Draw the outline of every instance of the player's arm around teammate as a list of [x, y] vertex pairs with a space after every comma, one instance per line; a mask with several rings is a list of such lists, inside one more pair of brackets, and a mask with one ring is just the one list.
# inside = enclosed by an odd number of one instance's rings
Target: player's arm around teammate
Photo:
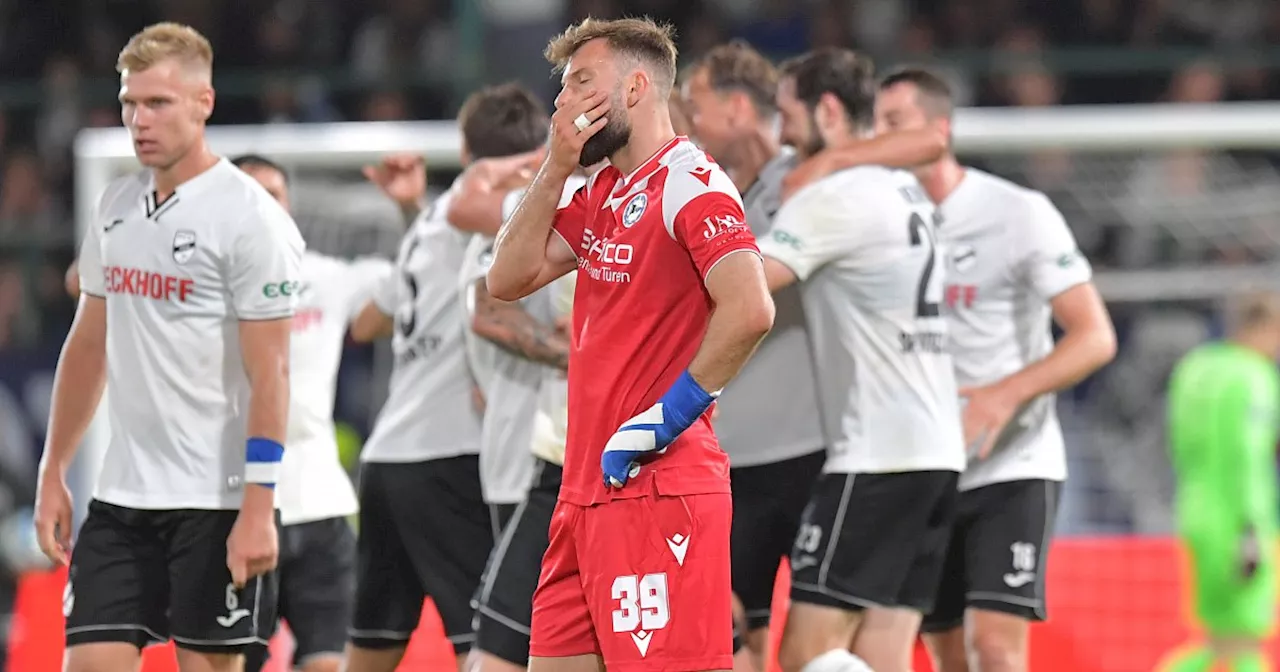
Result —
[[377, 165], [365, 166], [362, 171], [364, 176], [397, 205], [401, 213], [405, 225], [409, 226], [426, 207], [426, 190], [427, 186], [426, 165], [422, 157], [406, 153], [386, 155]]
[[461, 174], [454, 185], [455, 197], [449, 200], [447, 216], [451, 224], [460, 230], [491, 236], [495, 235], [503, 222], [504, 203], [514, 195], [512, 191], [527, 186], [546, 155], [545, 148], [536, 151], [509, 157], [491, 157], [475, 161]]
[[840, 170], [862, 165], [880, 165], [893, 168], [909, 168], [937, 160], [948, 150], [949, 137], [931, 128], [899, 131], [859, 140], [824, 150], [800, 163], [783, 181], [782, 195], [784, 200], [789, 198], [802, 188], [824, 177]]

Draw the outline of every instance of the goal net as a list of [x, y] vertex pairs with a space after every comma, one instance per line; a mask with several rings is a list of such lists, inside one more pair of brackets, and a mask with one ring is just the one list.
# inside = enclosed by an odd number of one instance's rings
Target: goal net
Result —
[[[987, 109], [959, 110], [954, 141], [964, 162], [1046, 192], [1060, 208], [1095, 267], [1097, 284], [1110, 305], [1121, 339], [1120, 353], [1110, 368], [1060, 398], [1072, 476], [1065, 489], [1048, 577], [1051, 622], [1036, 628], [1032, 669], [1118, 671], [1151, 669], [1161, 654], [1187, 636], [1179, 557], [1171, 538], [1171, 484], [1164, 446], [1163, 387], [1175, 358], [1217, 332], [1216, 301], [1238, 288], [1280, 285], [1280, 174], [1264, 153], [1280, 149], [1280, 104], [1225, 104]], [[404, 227], [398, 210], [362, 178], [360, 168], [391, 152], [415, 152], [427, 158], [431, 188], [438, 193], [459, 172], [459, 135], [453, 122], [211, 127], [208, 141], [219, 154], [259, 153], [290, 169], [296, 219], [311, 249], [338, 256], [393, 255]], [[83, 232], [99, 193], [111, 178], [136, 168], [126, 132], [122, 128], [83, 131], [76, 145], [78, 223]], [[374, 368], [353, 390], [340, 390], [339, 406], [368, 422], [384, 389], [385, 369]], [[103, 428], [98, 421], [86, 442], [77, 501], [84, 502], [101, 453]]]

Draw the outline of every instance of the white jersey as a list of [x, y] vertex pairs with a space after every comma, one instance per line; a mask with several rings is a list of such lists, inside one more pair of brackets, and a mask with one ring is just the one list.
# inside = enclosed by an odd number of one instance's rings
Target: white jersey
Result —
[[380, 463], [417, 462], [479, 453], [480, 446], [480, 415], [472, 399], [472, 380], [467, 367], [464, 345], [464, 316], [457, 285], [469, 236], [452, 227], [444, 217], [454, 192], [448, 191], [419, 216], [402, 241], [394, 275], [375, 293], [374, 302], [383, 313], [394, 316], [393, 354], [395, 359], [387, 398], [362, 455], [362, 461]]
[[[480, 459], [480, 476], [484, 500], [492, 504], [515, 504], [524, 500], [534, 475], [534, 461], [527, 448], [544, 365], [507, 352], [469, 328], [465, 332], [469, 365], [472, 373], [485, 398], [485, 410], [482, 423]], [[467, 250], [460, 281], [462, 295], [469, 325], [475, 315], [477, 282], [485, 277], [493, 258], [493, 238], [476, 234]], [[521, 307], [539, 321], [549, 322], [549, 301], [544, 288], [520, 300]]]
[[[468, 328], [465, 334], [468, 358], [472, 373], [486, 400], [481, 436], [480, 475], [485, 501], [494, 504], [514, 504], [524, 500], [535, 475], [535, 462], [528, 449], [538, 404], [538, 395], [546, 370], [554, 368], [508, 352]], [[475, 314], [477, 282], [485, 277], [493, 259], [493, 238], [476, 234], [472, 239], [465, 256], [460, 281], [460, 289], [469, 325]], [[519, 301], [520, 305], [533, 319], [546, 324], [553, 324], [550, 287], [545, 287]], [[502, 220], [509, 218], [523, 197], [524, 189], [511, 191], [503, 200]], [[561, 202], [566, 203], [587, 180], [577, 175], [567, 179]]]
[[[938, 230], [946, 250], [948, 271], [945, 302], [957, 379], [961, 387], [993, 383], [1048, 355], [1054, 346], [1049, 301], [1065, 290], [1091, 280], [1090, 264], [1081, 254], [1062, 216], [1046, 196], [975, 169], [967, 169], [964, 179], [940, 206], [942, 220]], [[1045, 395], [1027, 405], [1007, 426], [989, 459], [972, 463], [961, 478], [960, 489], [970, 489], [998, 482], [1027, 479], [1065, 480], [1066, 476], [1065, 450], [1053, 395]]]
[[[775, 293], [776, 314], [773, 328], [741, 371], [727, 386], [717, 402], [718, 410], [714, 425], [715, 432], [733, 467], [742, 467], [773, 463], [816, 452], [824, 446], [817, 399], [813, 357], [799, 287], [793, 285]], [[781, 206], [781, 182], [796, 163], [794, 153], [788, 149], [763, 166], [756, 182], [742, 196], [748, 225], [758, 239], [766, 238], [774, 225], [774, 217]]]
[[[565, 372], [549, 367], [544, 367], [532, 432], [531, 452], [539, 459], [563, 466], [568, 424], [568, 382]], [[559, 320], [568, 317], [571, 313], [576, 284], [577, 271], [574, 270], [549, 284], [553, 319]]]
[[250, 390], [239, 339], [240, 321], [287, 319], [294, 314], [304, 244], [291, 217], [257, 182], [224, 159], [181, 185], [165, 201], [158, 202], [150, 170], [120, 178], [108, 185], [84, 241], [79, 260], [82, 292], [106, 299], [107, 327], [106, 345], [110, 439], [93, 497], [110, 504], [137, 509], [239, 509], [242, 500]]
[[798, 192], [777, 214], [771, 236], [759, 242], [762, 253], [787, 265], [802, 283], [802, 295], [815, 357], [824, 430], [828, 443], [827, 473], [878, 473], [935, 470], [963, 471], [965, 459], [952, 362], [946, 351], [946, 326], [940, 310], [944, 264], [937, 257], [934, 240], [934, 208], [916, 181], [908, 174], [875, 167], [861, 167], [839, 172]]
[[288, 525], [351, 515], [358, 510], [357, 500], [349, 478], [339, 458], [333, 414], [338, 372], [348, 326], [382, 283], [392, 274], [393, 265], [385, 259], [367, 258], [350, 262], [307, 251], [302, 260], [302, 281], [297, 294], [298, 305], [293, 322], [290, 363], [291, 390], [288, 432], [281, 479], [277, 487], [277, 499], [283, 524]]

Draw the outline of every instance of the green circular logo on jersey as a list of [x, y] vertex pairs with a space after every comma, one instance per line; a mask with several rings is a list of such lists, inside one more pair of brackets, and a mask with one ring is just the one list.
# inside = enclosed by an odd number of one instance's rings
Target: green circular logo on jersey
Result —
[[263, 286], [263, 295], [267, 298], [275, 298], [286, 297], [294, 295], [297, 291], [299, 283], [295, 281], [284, 281], [277, 283], [269, 283]]

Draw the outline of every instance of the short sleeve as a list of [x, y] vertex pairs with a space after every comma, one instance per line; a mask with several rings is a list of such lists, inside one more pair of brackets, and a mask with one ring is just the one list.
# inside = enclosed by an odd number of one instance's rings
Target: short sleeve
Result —
[[562, 194], [553, 223], [553, 231], [561, 237], [577, 257], [584, 238], [588, 214], [588, 186], [582, 185], [570, 194]]
[[1048, 300], [1077, 285], [1090, 281], [1092, 274], [1090, 263], [1079, 250], [1076, 242], [1063, 217], [1046, 196], [1038, 195], [1029, 205], [1025, 235], [1020, 237], [1023, 247], [1021, 257], [1021, 267], [1023, 275], [1041, 298]]
[[690, 200], [677, 213], [673, 222], [672, 231], [675, 238], [688, 252], [700, 275], [704, 280], [718, 262], [732, 253], [746, 251], [759, 255], [755, 238], [745, 221], [745, 215], [740, 201], [724, 191], [708, 191]]
[[266, 201], [264, 197], [247, 219], [239, 224], [240, 230], [232, 248], [228, 266], [228, 282], [236, 315], [240, 320], [272, 320], [293, 316], [297, 301], [296, 293], [301, 281], [301, 262], [305, 247], [293, 219], [273, 201]]
[[824, 265], [853, 251], [859, 243], [857, 222], [842, 199], [835, 198], [820, 186], [812, 186], [799, 192], [782, 206], [775, 216], [774, 225], [768, 236], [759, 242], [761, 254], [785, 264], [802, 282]]
[[373, 257], [356, 259], [347, 266], [346, 280], [345, 284], [350, 290], [350, 296], [347, 313], [348, 320], [354, 320], [365, 306], [388, 280], [393, 279], [394, 271], [394, 264], [387, 260]]
[[82, 243], [77, 263], [81, 292], [93, 296], [104, 298], [106, 293], [104, 271], [101, 252], [101, 233], [102, 225], [95, 216], [91, 221]]
[[383, 277], [372, 289], [371, 300], [381, 313], [385, 315], [393, 315], [400, 302], [399, 296], [402, 284], [394, 267], [392, 272]]
[[464, 286], [472, 286], [479, 280], [486, 277], [487, 273], [493, 262], [493, 254], [494, 240], [486, 236], [476, 235], [468, 245], [464, 253], [465, 257], [462, 262], [460, 278], [460, 284]]

